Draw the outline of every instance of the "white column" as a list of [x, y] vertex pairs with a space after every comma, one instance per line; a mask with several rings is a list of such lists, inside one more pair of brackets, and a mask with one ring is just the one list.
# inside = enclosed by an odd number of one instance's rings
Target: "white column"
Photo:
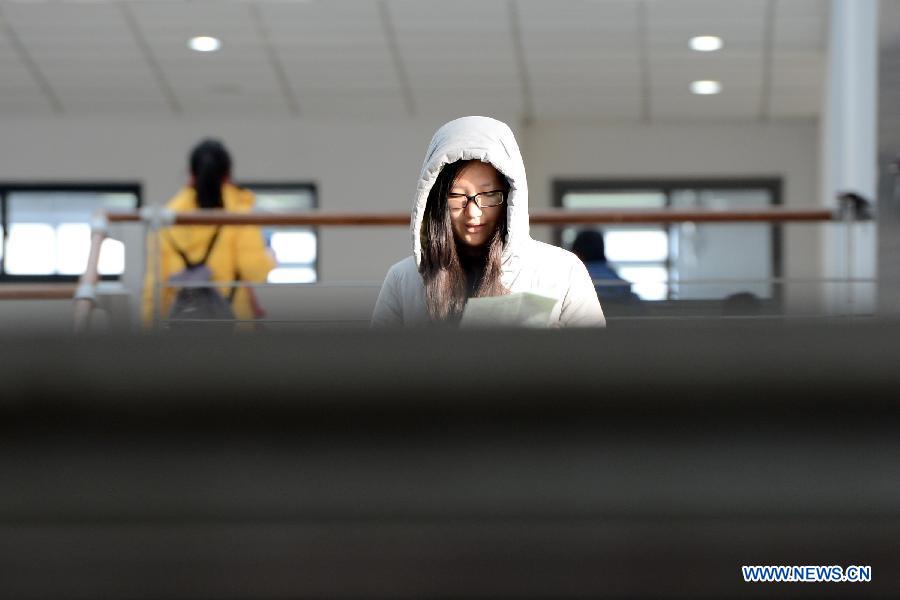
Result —
[[[827, 71], [821, 128], [821, 160], [822, 203], [837, 208], [837, 194], [851, 191], [875, 203], [877, 191], [877, 114], [878, 0], [831, 0], [827, 58]], [[841, 225], [828, 225], [824, 236], [823, 273], [826, 278], [874, 279], [876, 275], [877, 255], [877, 230], [873, 221], [848, 227]], [[876, 284], [826, 284], [824, 288], [827, 311], [834, 314], [872, 314], [875, 310]]]

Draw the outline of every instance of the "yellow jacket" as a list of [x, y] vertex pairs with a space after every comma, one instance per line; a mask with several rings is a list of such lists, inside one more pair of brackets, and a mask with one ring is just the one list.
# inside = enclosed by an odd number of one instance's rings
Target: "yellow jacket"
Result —
[[[219, 235], [206, 264], [212, 273], [212, 280], [227, 282], [238, 280], [249, 282], [264, 282], [275, 263], [267, 251], [260, 229], [254, 226], [222, 226]], [[173, 226], [158, 233], [159, 264], [154, 260], [149, 251], [144, 285], [143, 320], [145, 326], [152, 324], [154, 311], [154, 288], [158, 273], [164, 282], [172, 275], [184, 269], [186, 264], [171, 244], [172, 239], [191, 261], [201, 261], [217, 226], [208, 225], [198, 226]], [[224, 210], [231, 212], [250, 212], [255, 200], [253, 193], [226, 182], [222, 188]], [[239, 288], [233, 297], [232, 308], [237, 319], [252, 319], [254, 315], [251, 294], [247, 288]], [[167, 204], [167, 208], [176, 212], [183, 212], [197, 210], [195, 189], [188, 187], [183, 189]], [[160, 291], [161, 306], [157, 313], [163, 318], [167, 317], [177, 290], [170, 287], [162, 287]], [[221, 288], [220, 292], [227, 298], [230, 288]]]

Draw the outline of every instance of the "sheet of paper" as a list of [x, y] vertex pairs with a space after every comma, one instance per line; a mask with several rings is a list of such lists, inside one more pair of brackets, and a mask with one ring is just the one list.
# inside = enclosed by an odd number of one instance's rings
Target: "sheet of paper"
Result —
[[469, 299], [464, 310], [460, 327], [533, 327], [540, 328], [549, 326], [551, 312], [557, 301], [556, 299], [528, 292], [521, 292], [503, 296]]

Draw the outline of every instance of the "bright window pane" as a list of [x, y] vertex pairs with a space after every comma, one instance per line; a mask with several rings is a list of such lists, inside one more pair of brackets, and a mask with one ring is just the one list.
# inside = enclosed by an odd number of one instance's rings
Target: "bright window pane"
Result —
[[250, 187], [256, 197], [255, 210], [261, 212], [296, 212], [314, 209], [315, 204], [315, 197], [312, 188], [285, 188], [277, 189], [265, 188], [255, 189]]
[[270, 240], [270, 244], [278, 263], [314, 263], [316, 258], [316, 236], [311, 232], [281, 232], [272, 233]]
[[125, 261], [125, 246], [122, 242], [112, 239], [107, 239], [102, 243], [99, 259], [98, 268], [100, 275], [112, 275], [124, 273]]
[[[772, 226], [768, 224], [704, 224], [676, 224], [672, 228], [672, 296], [679, 299], [704, 300], [721, 299], [736, 293], [749, 292], [761, 298], [772, 298], [773, 292], [772, 285], [765, 282], [773, 277], [773, 257]], [[770, 191], [764, 188], [741, 189], [694, 189], [674, 190], [672, 194], [673, 204], [678, 207], [704, 208], [720, 210], [758, 208], [765, 208], [771, 205], [773, 199]], [[699, 280], [704, 283], [691, 283]]]
[[604, 235], [605, 249], [607, 260], [614, 262], [643, 261], [657, 262], [666, 260], [668, 255], [668, 235], [664, 230], [656, 229], [652, 230], [607, 230]]
[[[7, 195], [10, 227], [6, 251], [6, 272], [12, 275], [81, 275], [85, 270], [90, 247], [90, 220], [96, 211], [102, 209], [132, 209], [137, 207], [137, 196], [128, 192], [53, 191], [12, 191]], [[101, 251], [100, 262], [100, 274], [118, 275], [124, 271], [124, 246], [119, 242], [108, 240]]]
[[292, 268], [280, 267], [274, 269], [269, 273], [268, 280], [269, 283], [314, 283], [316, 280], [316, 270], [310, 267]]
[[58, 225], [56, 231], [57, 242], [56, 247], [56, 270], [59, 274], [74, 275], [79, 275], [85, 272], [90, 248], [90, 226], [86, 223], [66, 223]]
[[567, 208], [579, 209], [598, 208], [663, 208], [666, 203], [665, 193], [649, 190], [647, 191], [600, 192], [570, 192], [565, 194], [562, 199], [562, 205]]
[[[276, 259], [276, 267], [269, 275], [268, 283], [309, 283], [317, 281], [316, 261], [317, 257], [317, 232], [315, 228], [307, 227], [264, 227], [262, 231], [267, 244]], [[315, 188], [305, 186], [293, 187], [289, 186], [275, 187], [264, 185], [248, 185], [256, 196], [255, 211], [273, 213], [302, 212], [314, 209], [316, 204]]]
[[7, 245], [7, 253], [5, 263], [7, 273], [15, 275], [52, 275], [56, 270], [56, 232], [51, 225], [43, 223], [15, 223], [11, 225]]
[[[772, 298], [772, 285], [765, 281], [773, 277], [772, 227], [764, 224], [698, 224], [687, 223], [659, 227], [651, 225], [607, 225], [594, 227], [604, 235], [606, 257], [623, 278], [633, 282], [633, 291], [645, 300], [684, 299], [720, 299], [739, 292], [750, 292], [762, 298]], [[673, 208], [693, 208], [719, 210], [769, 207], [775, 198], [766, 186], [725, 188], [717, 185], [715, 189], [693, 188], [671, 189], [669, 199]], [[562, 195], [562, 206], [573, 209], [664, 208], [667, 204], [666, 191], [652, 189], [652, 182], [646, 182], [647, 190], [618, 190], [612, 187], [605, 192], [603, 182], [597, 182], [598, 191], [568, 191]], [[562, 244], [569, 249], [582, 228], [566, 227], [561, 230]]]
[[656, 266], [621, 266], [616, 269], [622, 278], [632, 283], [632, 291], [644, 300], [665, 300], [667, 296], [667, 271], [664, 265]]
[[[668, 257], [668, 237], [665, 229], [658, 227], [649, 227], [607, 226], [595, 228], [604, 235], [606, 257], [610, 261], [638, 261], [666, 261]], [[569, 209], [657, 209], [666, 207], [666, 193], [657, 190], [569, 192], [562, 196], [562, 206]], [[584, 228], [568, 227], [562, 230], [562, 244], [566, 247], [571, 247], [577, 235]]]

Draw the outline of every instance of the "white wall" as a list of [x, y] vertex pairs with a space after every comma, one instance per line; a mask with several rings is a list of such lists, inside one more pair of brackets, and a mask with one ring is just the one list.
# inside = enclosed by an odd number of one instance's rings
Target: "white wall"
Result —
[[[0, 181], [141, 181], [147, 203], [164, 203], [185, 181], [187, 151], [200, 137], [212, 135], [224, 138], [235, 158], [235, 177], [242, 180], [312, 181], [318, 185], [320, 207], [325, 210], [408, 211], [425, 149], [440, 120], [429, 119], [367, 122], [289, 119], [209, 121], [166, 118], [61, 118], [0, 120]], [[596, 123], [546, 123], [515, 127], [528, 169], [532, 206], [551, 206], [550, 186], [554, 177], [714, 177], [781, 176], [784, 180], [785, 203], [791, 207], [817, 204], [817, 130], [815, 122], [800, 121], [765, 124], [693, 123], [644, 126], [630, 126]], [[320, 276], [323, 281], [380, 281], [388, 266], [411, 252], [408, 230], [400, 228], [325, 228], [321, 238]], [[787, 276], [818, 276], [820, 266], [817, 228], [811, 225], [789, 225], [785, 248]], [[0, 304], [0, 322], [15, 322], [13, 306]], [[134, 273], [141, 269], [144, 259], [132, 251], [127, 268]], [[546, 228], [534, 228], [535, 237], [550, 238]], [[280, 300], [290, 304], [294, 295]], [[363, 316], [366, 306], [355, 311]]]

